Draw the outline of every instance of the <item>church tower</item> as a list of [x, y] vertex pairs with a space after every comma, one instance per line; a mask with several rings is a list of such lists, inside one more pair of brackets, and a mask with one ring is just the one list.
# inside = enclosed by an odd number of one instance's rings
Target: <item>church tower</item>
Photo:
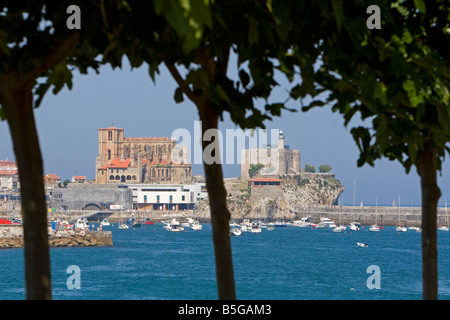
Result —
[[112, 160], [117, 158], [121, 158], [122, 152], [122, 145], [124, 137], [124, 129], [113, 127], [103, 128], [99, 129], [99, 154], [98, 161], [99, 166], [102, 166], [108, 163], [109, 164]]

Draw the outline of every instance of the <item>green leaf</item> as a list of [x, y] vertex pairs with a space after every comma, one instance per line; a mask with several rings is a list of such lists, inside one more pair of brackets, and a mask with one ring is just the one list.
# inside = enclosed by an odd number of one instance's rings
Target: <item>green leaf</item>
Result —
[[4, 109], [0, 107], [0, 120], [4, 121], [5, 119], [6, 121], [6, 113]]
[[423, 14], [427, 13], [426, 12], [426, 8], [425, 1], [423, 0], [414, 0], [414, 3], [417, 10]]
[[184, 101], [183, 93], [181, 88], [179, 87], [177, 88], [176, 89], [174, 95], [174, 99], [176, 103], [180, 103]]
[[340, 31], [342, 26], [344, 17], [343, 8], [343, 0], [333, 0], [331, 1], [333, 9], [333, 10], [336, 20], [338, 31]]
[[258, 43], [258, 32], [259, 22], [252, 16], [251, 15], [248, 19], [249, 27], [248, 36], [248, 40], [249, 44], [254, 44]]

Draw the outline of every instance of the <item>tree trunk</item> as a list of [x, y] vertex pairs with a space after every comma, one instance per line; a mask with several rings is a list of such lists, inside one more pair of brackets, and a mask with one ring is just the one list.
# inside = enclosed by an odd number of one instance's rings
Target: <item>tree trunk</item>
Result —
[[19, 173], [24, 237], [25, 274], [26, 294], [26, 299], [51, 299], [50, 264], [48, 239], [46, 206], [43, 177], [43, 165], [33, 111], [33, 105], [32, 84], [20, 82], [13, 76], [8, 77], [3, 75], [0, 79], [2, 105], [5, 111], [11, 134]]
[[422, 265], [423, 287], [423, 300], [437, 300], [438, 296], [438, 285], [437, 240], [437, 204], [441, 194], [440, 190], [437, 184], [437, 152], [436, 148], [426, 144], [425, 150], [419, 157], [417, 163], [418, 172], [421, 179], [422, 203]]
[[[227, 207], [226, 200], [226, 191], [224, 185], [221, 163], [217, 163], [207, 164], [203, 159], [211, 216], [215, 257], [216, 275], [218, 290], [218, 298], [222, 300], [235, 300], [236, 296], [230, 237], [229, 223], [231, 215]], [[208, 129], [218, 129], [218, 122], [219, 116], [208, 100], [202, 107], [198, 106], [201, 122], [202, 120], [202, 138]], [[211, 142], [202, 140], [202, 148], [204, 152], [206, 147], [211, 143], [217, 145], [214, 151], [219, 152], [219, 148], [218, 141]]]

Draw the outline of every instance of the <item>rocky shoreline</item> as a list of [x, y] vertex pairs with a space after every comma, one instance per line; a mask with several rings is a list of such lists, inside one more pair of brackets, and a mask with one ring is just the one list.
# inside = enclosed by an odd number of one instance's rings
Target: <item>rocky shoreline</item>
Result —
[[[83, 247], [106, 246], [112, 246], [112, 241], [111, 232], [103, 231], [99, 234], [95, 231], [83, 231], [85, 230], [77, 231], [70, 230], [56, 231], [49, 228], [49, 247]], [[20, 227], [2, 227], [0, 230], [0, 249], [17, 248], [23, 247], [23, 229]]]

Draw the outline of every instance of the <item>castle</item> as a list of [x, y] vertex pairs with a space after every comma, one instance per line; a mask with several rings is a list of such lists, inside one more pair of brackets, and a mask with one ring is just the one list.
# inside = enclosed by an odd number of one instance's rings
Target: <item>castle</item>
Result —
[[99, 153], [96, 159], [96, 183], [100, 184], [113, 183], [186, 183], [192, 181], [192, 171], [191, 164], [187, 164], [187, 150], [183, 149], [176, 145], [176, 141], [166, 137], [160, 137], [128, 138], [124, 137], [124, 129], [115, 127], [100, 128], [98, 134]]
[[281, 129], [279, 133], [277, 146], [267, 145], [266, 148], [252, 149], [245, 149], [241, 151], [241, 178], [247, 180], [250, 178], [249, 173], [250, 166], [259, 164], [265, 166], [259, 171], [259, 175], [266, 176], [275, 176], [291, 174], [295, 175], [301, 173], [300, 164], [300, 151], [297, 149], [289, 149], [289, 145], [285, 145], [285, 139], [283, 131]]

